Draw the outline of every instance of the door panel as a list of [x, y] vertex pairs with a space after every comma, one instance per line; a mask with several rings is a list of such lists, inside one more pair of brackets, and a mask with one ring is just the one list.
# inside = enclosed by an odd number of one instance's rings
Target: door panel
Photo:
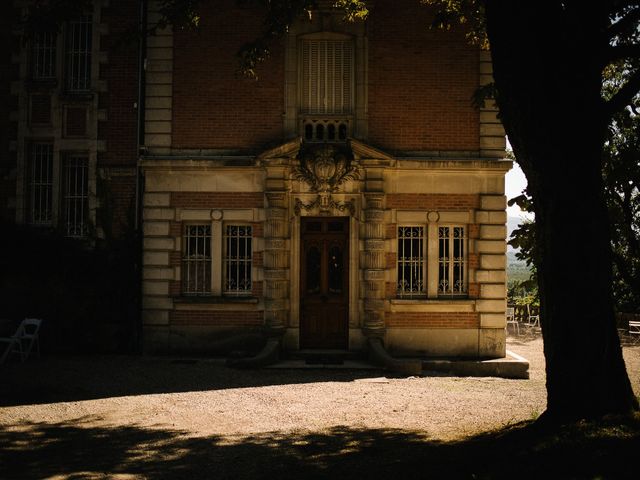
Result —
[[301, 348], [348, 348], [348, 218], [302, 218], [301, 261], [301, 303], [300, 340]]

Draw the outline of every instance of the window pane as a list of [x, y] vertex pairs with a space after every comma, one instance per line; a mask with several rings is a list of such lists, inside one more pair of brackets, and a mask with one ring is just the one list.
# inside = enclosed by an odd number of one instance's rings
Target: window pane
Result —
[[234, 295], [247, 295], [251, 294], [252, 286], [252, 226], [227, 225], [225, 232], [225, 284], [224, 288], [225, 294]]
[[342, 247], [338, 245], [334, 245], [329, 250], [328, 260], [329, 264], [328, 272], [329, 276], [329, 282], [328, 289], [330, 293], [341, 294], [343, 289], [343, 283], [344, 265]]
[[32, 48], [31, 68], [32, 78], [37, 80], [54, 79], [56, 76], [56, 33], [48, 32], [41, 32], [35, 34], [33, 39]]
[[66, 236], [73, 237], [83, 237], [87, 235], [88, 229], [88, 158], [82, 155], [78, 156], [73, 155], [66, 158], [64, 162], [62, 171], [63, 179], [63, 187], [62, 210], [63, 226]]
[[65, 49], [66, 57], [66, 87], [68, 91], [75, 92], [89, 91], [91, 84], [92, 29], [92, 15], [84, 15], [77, 20], [69, 22], [67, 26]]
[[460, 226], [452, 227], [439, 227], [439, 262], [438, 293], [441, 295], [460, 295], [467, 293], [466, 280], [466, 243], [465, 228]]
[[29, 221], [33, 224], [50, 224], [52, 219], [53, 177], [53, 148], [52, 144], [37, 143], [31, 144], [30, 158], [29, 195]]
[[425, 296], [424, 268], [424, 227], [402, 226], [398, 228], [397, 265], [397, 296], [408, 298]]
[[186, 225], [183, 240], [182, 271], [182, 293], [188, 295], [211, 295], [211, 229], [210, 225]]

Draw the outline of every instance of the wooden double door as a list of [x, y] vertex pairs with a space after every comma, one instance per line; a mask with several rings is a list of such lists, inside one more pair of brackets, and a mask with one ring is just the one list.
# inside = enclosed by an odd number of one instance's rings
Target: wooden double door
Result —
[[348, 348], [349, 276], [349, 217], [301, 217], [301, 246], [300, 313], [300, 347], [307, 349], [344, 349]]

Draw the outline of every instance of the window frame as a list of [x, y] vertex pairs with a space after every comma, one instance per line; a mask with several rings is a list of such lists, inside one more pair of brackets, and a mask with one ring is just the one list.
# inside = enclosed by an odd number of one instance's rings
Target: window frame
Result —
[[[57, 32], [40, 31], [35, 33], [30, 45], [29, 52], [29, 75], [31, 80], [35, 82], [42, 82], [44, 83], [57, 81], [58, 69], [58, 36]], [[39, 66], [45, 62], [38, 61], [44, 56], [48, 56], [49, 71], [48, 74], [41, 73]], [[48, 40], [45, 45], [42, 37], [46, 37]]]
[[[87, 13], [73, 20], [68, 21], [65, 26], [63, 51], [64, 63], [64, 91], [68, 94], [75, 95], [80, 95], [90, 93], [94, 79], [93, 79], [94, 17], [92, 13]], [[74, 29], [85, 27], [83, 39], [85, 39], [84, 50], [79, 42], [76, 46], [74, 39]], [[77, 66], [82, 64], [85, 66], [82, 70]]]
[[[27, 151], [25, 200], [26, 206], [26, 212], [25, 219], [27, 224], [38, 227], [52, 227], [55, 223], [55, 212], [56, 206], [54, 201], [55, 195], [54, 193], [57, 181], [56, 176], [56, 164], [54, 146], [53, 141], [47, 141], [33, 140], [28, 143]], [[37, 175], [36, 170], [43, 171], [42, 166], [38, 169], [36, 167], [36, 151], [37, 147], [48, 147], [49, 152], [45, 161], [47, 162], [46, 171], [46, 178], [43, 178], [42, 172], [36, 180]], [[35, 204], [36, 204], [37, 191], [40, 192], [38, 215], [35, 214], [36, 210]], [[42, 199], [43, 195], [45, 204], [44, 209], [42, 206]], [[43, 219], [43, 209], [45, 218]], [[44, 159], [39, 158], [40, 162]], [[42, 194], [43, 189], [46, 192]]]
[[[437, 275], [438, 291], [438, 298], [464, 298], [468, 297], [469, 272], [468, 262], [469, 248], [468, 225], [449, 223], [440, 223], [436, 225], [438, 242], [438, 248], [437, 252], [438, 262], [438, 271]], [[457, 292], [454, 290], [442, 292], [441, 287], [441, 268], [442, 258], [440, 255], [440, 245], [441, 241], [440, 232], [444, 228], [449, 228], [451, 231], [460, 228], [463, 230], [462, 242], [463, 250], [463, 255], [461, 261], [456, 260], [455, 253], [455, 246], [456, 238], [454, 234], [447, 237], [448, 242], [449, 254], [447, 260], [447, 274], [449, 285], [455, 278], [455, 270], [457, 264], [462, 263], [462, 272], [463, 280], [461, 290]]]
[[[426, 299], [428, 294], [428, 245], [427, 226], [422, 224], [412, 224], [404, 223], [396, 226], [396, 244], [397, 248], [396, 255], [396, 298], [409, 300], [416, 299]], [[400, 248], [401, 240], [409, 238], [400, 236], [400, 229], [417, 228], [421, 229], [421, 234], [418, 238], [421, 248], [417, 262], [421, 264], [422, 284], [421, 289], [414, 293], [412, 291], [406, 292], [400, 288], [400, 275], [401, 263], [404, 269], [408, 263], [410, 268], [416, 262], [413, 258], [413, 255], [409, 261], [400, 258]]]
[[[89, 208], [90, 202], [89, 188], [90, 182], [89, 174], [90, 168], [90, 157], [88, 152], [65, 152], [61, 157], [60, 180], [59, 179], [60, 191], [60, 211], [58, 216], [60, 225], [66, 238], [87, 238], [90, 226], [90, 212]], [[70, 176], [68, 171], [72, 167], [68, 164], [72, 161], [83, 161], [84, 165], [75, 165], [75, 168], [81, 168], [81, 191], [70, 192], [71, 188], [69, 184]], [[73, 230], [80, 229], [81, 233], [70, 233], [70, 221], [68, 216], [72, 209], [71, 203], [80, 204], [80, 217], [78, 226], [77, 214], [73, 216], [77, 219], [74, 223]], [[76, 188], [77, 186], [77, 171], [76, 173]]]
[[[200, 297], [212, 295], [212, 279], [214, 267], [212, 245], [213, 233], [211, 223], [201, 223], [189, 222], [183, 224], [181, 242], [182, 240], [181, 257], [180, 267], [181, 265], [180, 287], [181, 295], [188, 297]], [[198, 250], [198, 241], [199, 235], [189, 235], [189, 229], [194, 228], [204, 228], [209, 231], [203, 234], [204, 257], [200, 259], [198, 251], [195, 254], [196, 258], [188, 254], [190, 245], [189, 239], [195, 238], [196, 248]], [[196, 288], [192, 290], [188, 290], [189, 281], [184, 278], [189, 279], [189, 268], [191, 264], [195, 264], [196, 271], [195, 275], [196, 279]], [[199, 290], [197, 287], [199, 275], [198, 270], [203, 263], [205, 272], [201, 273], [205, 288]], [[207, 283], [209, 288], [206, 289]], [[208, 258], [206, 255], [208, 250]], [[208, 242], [208, 249], [206, 248]]]
[[[253, 283], [253, 244], [254, 246], [253, 226], [247, 223], [233, 222], [225, 222], [223, 225], [223, 239], [222, 262], [221, 274], [222, 276], [222, 295], [230, 297], [246, 297], [252, 295]], [[229, 275], [231, 262], [237, 263], [237, 270], [240, 264], [244, 264], [244, 273], [247, 274], [247, 265], [248, 263], [249, 287], [244, 289], [239, 288], [229, 289], [230, 280]], [[241, 259], [239, 255], [235, 258], [230, 257], [229, 247], [231, 242], [234, 238], [239, 240], [244, 238], [249, 240], [249, 259], [243, 258]], [[244, 235], [229, 236], [229, 229], [234, 227], [239, 229], [244, 228], [249, 228], [249, 236]], [[239, 245], [236, 245], [236, 251], [239, 251]], [[245, 255], [247, 252], [245, 239]]]

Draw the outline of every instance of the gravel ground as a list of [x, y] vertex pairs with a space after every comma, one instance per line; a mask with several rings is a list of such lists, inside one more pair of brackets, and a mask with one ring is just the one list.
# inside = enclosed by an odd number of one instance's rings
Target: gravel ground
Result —
[[[156, 457], [168, 462], [185, 443], [198, 439], [222, 445], [232, 445], [252, 441], [276, 442], [283, 438], [304, 438], [309, 435], [344, 435], [348, 432], [411, 432], [412, 436], [439, 442], [455, 440], [537, 417], [546, 407], [544, 361], [541, 338], [537, 336], [508, 337], [508, 349], [530, 361], [530, 380], [441, 376], [403, 377], [376, 370], [309, 369], [297, 370], [266, 369], [245, 371], [229, 369], [217, 360], [119, 356], [53, 357], [34, 358], [23, 364], [13, 363], [1, 367], [0, 406], [0, 464], [24, 449], [25, 442], [44, 441], [43, 445], [63, 445], [67, 442], [83, 452], [97, 438], [118, 438], [120, 447], [114, 454], [123, 465], [129, 465], [137, 455]], [[640, 344], [624, 346], [626, 366], [635, 392], [640, 396]], [[45, 478], [102, 478], [92, 469], [90, 461], [84, 460], [72, 470], [77, 473], [81, 467], [89, 473], [78, 477], [53, 475], [60, 470], [50, 470]], [[29, 457], [21, 461], [29, 465], [37, 461]], [[102, 471], [116, 468], [110, 464], [102, 467]], [[56, 455], [57, 450], [47, 450], [47, 456]], [[57, 455], [66, 456], [67, 449]]]

